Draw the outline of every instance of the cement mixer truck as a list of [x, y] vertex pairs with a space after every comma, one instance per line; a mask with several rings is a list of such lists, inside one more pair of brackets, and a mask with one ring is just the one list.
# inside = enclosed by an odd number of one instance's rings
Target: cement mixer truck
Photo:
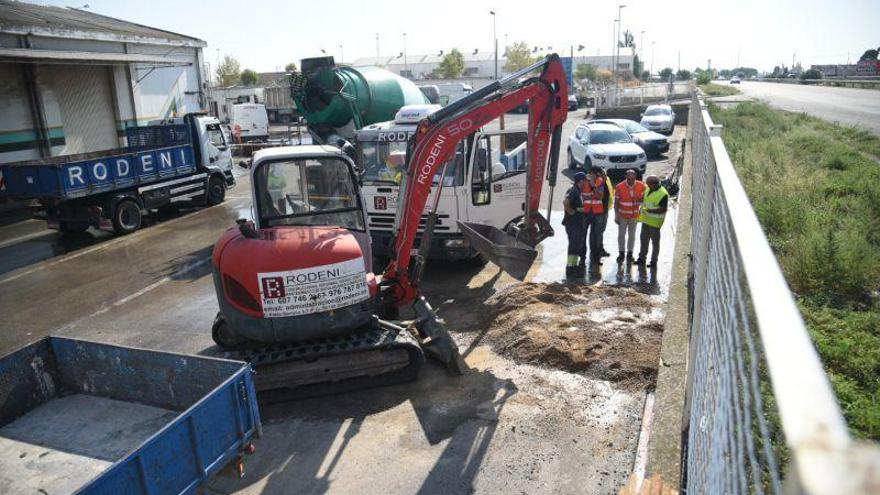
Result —
[[[418, 122], [441, 107], [432, 105], [413, 82], [381, 68], [336, 66], [331, 56], [301, 60], [302, 73], [292, 77], [292, 95], [314, 141], [347, 149], [360, 170], [373, 254], [385, 259], [391, 252], [404, 160], [408, 141], [414, 133]], [[522, 217], [526, 185], [526, 133], [524, 129], [486, 131], [482, 129], [466, 129], [471, 135], [459, 144], [455, 156], [444, 168], [445, 172], [434, 177], [433, 185], [444, 183], [436, 207], [438, 217], [431, 240], [430, 257], [435, 259], [485, 261], [469, 244], [458, 227], [458, 221], [483, 223], [502, 229]], [[426, 212], [435, 206], [429, 201]]]

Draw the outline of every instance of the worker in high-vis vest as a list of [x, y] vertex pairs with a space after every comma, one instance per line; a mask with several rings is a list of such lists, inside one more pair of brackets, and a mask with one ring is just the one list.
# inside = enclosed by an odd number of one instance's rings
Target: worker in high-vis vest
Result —
[[600, 258], [610, 256], [610, 254], [604, 247], [604, 235], [607, 225], [608, 216], [614, 205], [614, 197], [615, 185], [607, 173], [607, 171], [599, 167], [596, 167], [597, 173], [601, 173], [602, 178], [605, 182], [605, 192], [603, 195], [603, 206], [605, 213], [600, 219], [599, 232], [599, 252]]
[[582, 183], [581, 194], [583, 205], [584, 217], [585, 239], [589, 248], [589, 258], [592, 266], [601, 265], [601, 223], [606, 212], [605, 208], [607, 191], [599, 167], [592, 167], [587, 174], [587, 180]]
[[572, 178], [573, 186], [567, 191], [563, 202], [564, 210], [564, 217], [562, 222], [566, 232], [568, 240], [566, 271], [566, 277], [583, 277], [585, 273], [584, 267], [580, 264], [586, 255], [585, 251], [584, 216], [581, 194], [581, 188], [587, 177], [584, 172], [576, 172]]
[[648, 188], [644, 195], [642, 204], [640, 209], [639, 222], [642, 223], [640, 238], [640, 254], [636, 264], [644, 265], [648, 252], [649, 241], [653, 246], [651, 253], [651, 260], [647, 267], [656, 268], [658, 259], [661, 229], [664, 222], [668, 206], [669, 195], [666, 189], [660, 185], [658, 177], [651, 175], [644, 180]]
[[618, 241], [619, 255], [616, 261], [621, 264], [625, 258], [627, 262], [634, 262], [633, 251], [641, 205], [647, 186], [641, 181], [637, 180], [637, 172], [633, 169], [628, 169], [624, 180], [615, 187], [614, 205], [615, 209], [615, 222], [618, 226]]
[[385, 159], [385, 167], [380, 170], [378, 174], [378, 179], [382, 181], [393, 182], [398, 185], [401, 183], [403, 176], [403, 169], [406, 156], [405, 151], [391, 151]]

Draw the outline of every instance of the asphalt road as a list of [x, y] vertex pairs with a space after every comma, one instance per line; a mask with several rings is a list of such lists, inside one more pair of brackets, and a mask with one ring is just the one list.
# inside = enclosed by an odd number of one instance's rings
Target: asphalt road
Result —
[[[791, 84], [744, 81], [738, 87], [743, 95], [762, 100], [779, 109], [795, 112], [803, 112], [842, 125], [860, 127], [880, 135], [880, 91], [867, 89], [845, 88]], [[718, 84], [728, 84], [720, 80]]]
[[[575, 374], [513, 363], [479, 342], [479, 334], [462, 323], [479, 312], [485, 298], [515, 281], [490, 264], [483, 268], [451, 263], [429, 263], [422, 290], [448, 321], [472, 371], [453, 380], [438, 365], [428, 364], [417, 382], [386, 388], [261, 407], [265, 432], [242, 480], [218, 478], [211, 481], [209, 493], [616, 493], [629, 474], [635, 458], [645, 394]], [[81, 247], [63, 247], [64, 239], [29, 220], [7, 225], [0, 232], [0, 265], [11, 268], [0, 276], [0, 312], [3, 316], [0, 354], [51, 333], [105, 342], [170, 351], [217, 355], [209, 331], [217, 306], [210, 270], [210, 253], [216, 238], [238, 218], [249, 215], [251, 185], [245, 175], [221, 205], [184, 213], [122, 238], [89, 231]], [[675, 209], [664, 233], [660, 270], [620, 269], [607, 258], [602, 274], [587, 282], [634, 286], [663, 299], [668, 280]], [[565, 241], [563, 232], [543, 243], [529, 280], [559, 281], [563, 273]], [[649, 172], [664, 175], [674, 164], [684, 129], [678, 129], [669, 156], [649, 163]], [[46, 244], [48, 254], [26, 261], [16, 260], [34, 241]], [[616, 227], [610, 221], [605, 240], [608, 251], [616, 250]], [[583, 112], [572, 113], [563, 135], [566, 139]], [[560, 188], [568, 187], [568, 180], [560, 175]], [[559, 229], [558, 212], [551, 221]]]

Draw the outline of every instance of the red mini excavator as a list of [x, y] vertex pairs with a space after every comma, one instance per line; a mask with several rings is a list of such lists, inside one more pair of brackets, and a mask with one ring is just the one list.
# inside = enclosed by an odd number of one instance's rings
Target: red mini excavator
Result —
[[[385, 384], [415, 378], [426, 354], [443, 362], [451, 373], [461, 374], [466, 368], [454, 341], [418, 289], [428, 250], [413, 249], [428, 200], [433, 190], [435, 207], [444, 181], [435, 181], [455, 159], [456, 145], [493, 120], [524, 103], [529, 103], [527, 183], [522, 221], [504, 231], [484, 225], [460, 222], [460, 227], [474, 247], [495, 264], [522, 280], [536, 256], [535, 245], [554, 232], [538, 210], [545, 175], [552, 189], [555, 184], [561, 129], [567, 115], [567, 85], [563, 67], [555, 54], [533, 65], [481, 89], [423, 119], [408, 145], [405, 180], [402, 184], [395, 223], [394, 255], [381, 277], [371, 273], [372, 258], [365, 214], [358, 188], [358, 171], [347, 153], [329, 146], [299, 146], [262, 150], [255, 155], [251, 169], [254, 218], [224, 232], [213, 250], [214, 282], [220, 309], [213, 327], [213, 339], [232, 358], [250, 360], [257, 369], [257, 390], [294, 389], [308, 394], [311, 387], [337, 384], [346, 389]], [[436, 216], [429, 207], [419, 246], [429, 246]], [[393, 319], [406, 307], [411, 307], [415, 316], [406, 322]], [[491, 171], [478, 170], [472, 176], [491, 183]]]

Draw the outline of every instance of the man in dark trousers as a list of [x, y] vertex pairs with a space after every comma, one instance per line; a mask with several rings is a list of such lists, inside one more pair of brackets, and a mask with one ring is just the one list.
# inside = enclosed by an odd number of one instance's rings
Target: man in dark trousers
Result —
[[647, 189], [644, 194], [643, 201], [640, 209], [639, 220], [642, 224], [640, 236], [640, 254], [636, 264], [644, 265], [647, 257], [649, 241], [653, 246], [650, 263], [646, 267], [655, 269], [658, 260], [661, 228], [664, 222], [668, 206], [669, 195], [666, 189], [661, 185], [657, 176], [652, 175], [645, 178]]
[[[587, 174], [586, 180], [581, 185], [581, 197], [583, 204], [585, 233], [585, 240], [589, 245], [589, 255], [591, 266], [597, 268], [601, 263], [602, 235], [602, 222], [607, 213], [605, 207], [608, 203], [608, 193], [601, 169], [597, 167], [592, 167]], [[589, 238], [587, 242], [586, 234]]]
[[573, 177], [574, 184], [566, 193], [563, 203], [565, 212], [563, 223], [568, 239], [568, 244], [566, 270], [566, 277], [583, 277], [585, 273], [581, 260], [586, 256], [583, 206], [581, 198], [581, 190], [586, 177], [585, 172], [576, 172]]

